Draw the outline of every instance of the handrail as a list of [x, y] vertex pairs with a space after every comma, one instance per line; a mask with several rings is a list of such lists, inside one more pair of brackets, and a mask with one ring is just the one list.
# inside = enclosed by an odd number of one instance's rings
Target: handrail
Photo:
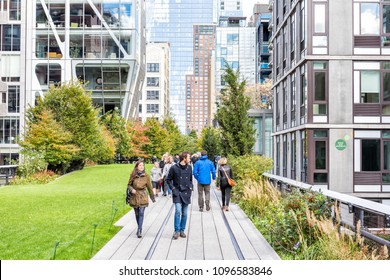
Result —
[[390, 215], [390, 206], [375, 202], [364, 199], [350, 195], [344, 194], [319, 187], [283, 177], [267, 173], [264, 173], [263, 176], [270, 178], [277, 181], [280, 181], [292, 186], [307, 190], [313, 190], [321, 193], [328, 197], [341, 202], [354, 206], [358, 206], [359, 209], [367, 210], [375, 213], [380, 214]]

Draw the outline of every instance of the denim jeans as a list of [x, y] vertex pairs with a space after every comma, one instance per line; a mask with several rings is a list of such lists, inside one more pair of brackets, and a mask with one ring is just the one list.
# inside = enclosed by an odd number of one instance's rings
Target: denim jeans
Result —
[[142, 228], [144, 217], [145, 207], [141, 207], [137, 208], [134, 208], [134, 210], [135, 214], [138, 227], [138, 230], [142, 230]]
[[186, 223], [187, 219], [187, 216], [188, 204], [180, 203], [175, 203], [175, 209], [174, 224], [174, 228], [175, 232], [180, 232], [185, 230]]

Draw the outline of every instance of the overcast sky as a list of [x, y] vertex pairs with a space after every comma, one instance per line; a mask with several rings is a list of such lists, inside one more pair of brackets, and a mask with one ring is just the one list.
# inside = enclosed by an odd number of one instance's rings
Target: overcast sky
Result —
[[241, 0], [243, 4], [243, 9], [244, 15], [250, 17], [253, 13], [253, 8], [254, 4], [258, 3], [263, 4], [268, 4], [269, 2], [269, 0]]

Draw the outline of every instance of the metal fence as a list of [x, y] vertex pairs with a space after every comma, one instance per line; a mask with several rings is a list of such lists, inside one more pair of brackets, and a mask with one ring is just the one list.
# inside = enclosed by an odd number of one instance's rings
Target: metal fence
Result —
[[310, 190], [322, 193], [322, 194], [336, 202], [339, 207], [341, 225], [349, 227], [352, 231], [356, 231], [357, 222], [360, 221], [361, 225], [360, 231], [361, 235], [366, 237], [382, 245], [386, 245], [390, 249], [390, 241], [380, 237], [381, 234], [386, 235], [390, 235], [390, 206], [385, 205], [380, 203], [333, 191], [317, 186], [308, 184], [283, 177], [267, 173], [262, 174], [269, 179], [283, 193], [288, 193], [294, 188], [300, 189], [306, 191]]
[[0, 185], [8, 185], [10, 181], [10, 179], [14, 178], [16, 174], [16, 170], [18, 166], [19, 165], [0, 165]]

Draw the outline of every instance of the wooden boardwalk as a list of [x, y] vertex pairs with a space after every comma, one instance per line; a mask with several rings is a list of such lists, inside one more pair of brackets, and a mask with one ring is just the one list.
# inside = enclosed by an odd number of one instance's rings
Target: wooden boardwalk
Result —
[[174, 206], [171, 198], [160, 196], [156, 198], [156, 203], [150, 203], [145, 212], [142, 238], [136, 238], [136, 232], [137, 228], [134, 214], [132, 210], [115, 224], [124, 227], [91, 259], [96, 260], [149, 260], [234, 260], [238, 259], [253, 260], [279, 260], [280, 258], [255, 227], [238, 205], [230, 203], [230, 211], [221, 211], [221, 192], [212, 187], [211, 192], [211, 211], [199, 212], [197, 200], [198, 198], [196, 186], [192, 198], [192, 202], [189, 206], [186, 230], [187, 238], [172, 239], [173, 231]]

